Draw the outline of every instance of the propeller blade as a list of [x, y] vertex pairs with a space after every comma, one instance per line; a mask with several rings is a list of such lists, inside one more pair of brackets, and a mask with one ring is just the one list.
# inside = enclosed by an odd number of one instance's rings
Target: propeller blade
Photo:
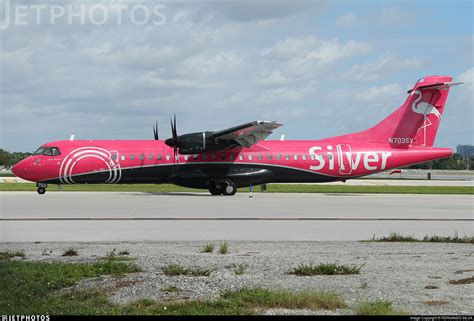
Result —
[[158, 123], [156, 122], [153, 127], [154, 137], [155, 140], [159, 140], [158, 125]]

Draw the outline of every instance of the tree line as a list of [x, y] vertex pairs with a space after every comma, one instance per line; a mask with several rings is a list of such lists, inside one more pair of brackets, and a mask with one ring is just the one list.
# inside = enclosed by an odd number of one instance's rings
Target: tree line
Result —
[[31, 153], [17, 152], [9, 152], [2, 149], [0, 149], [0, 166], [7, 167], [9, 167], [13, 165], [23, 159], [31, 155]]
[[419, 164], [413, 165], [405, 167], [411, 169], [430, 169], [451, 170], [464, 170], [468, 169], [470, 170], [474, 170], [474, 156], [472, 156], [468, 159], [457, 153], [454, 153], [451, 157], [440, 159]]

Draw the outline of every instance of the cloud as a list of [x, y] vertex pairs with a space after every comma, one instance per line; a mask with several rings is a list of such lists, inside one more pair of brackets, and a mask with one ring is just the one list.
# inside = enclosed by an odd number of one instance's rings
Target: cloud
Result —
[[260, 75], [257, 83], [266, 85], [294, 81], [292, 82], [315, 80], [332, 68], [331, 64], [347, 59], [358, 56], [371, 51], [371, 47], [368, 43], [351, 40], [343, 42], [336, 38], [328, 39], [317, 39], [314, 35], [299, 37], [291, 37], [276, 42], [271, 46], [264, 49], [260, 52], [263, 58], [262, 65], [265, 69], [264, 76]]
[[262, 53], [263, 56], [268, 58], [285, 60], [290, 59], [298, 59], [304, 62], [313, 60], [319, 63], [330, 63], [340, 59], [356, 56], [370, 51], [371, 47], [368, 43], [354, 41], [352, 40], [341, 43], [337, 38], [329, 39], [323, 39], [319, 40], [312, 36], [305, 36], [307, 37], [292, 38], [288, 38], [282, 41], [275, 43], [273, 47], [264, 49]]
[[375, 61], [364, 64], [358, 64], [353, 66], [350, 71], [345, 74], [343, 78], [357, 82], [372, 82], [388, 76], [391, 72], [399, 72], [403, 70], [416, 69], [422, 66], [423, 64], [422, 60], [417, 58], [397, 58], [391, 55], [387, 55]]
[[302, 0], [295, 0], [291, 1], [281, 0], [245, 0], [237, 1], [232, 0], [228, 1], [220, 1], [200, 2], [200, 8], [206, 12], [210, 11], [222, 16], [224, 18], [231, 21], [243, 22], [264, 20], [275, 19], [279, 19], [303, 12], [315, 7], [320, 7], [324, 6], [326, 1]]
[[366, 90], [359, 93], [355, 96], [355, 100], [361, 102], [378, 104], [379, 105], [384, 105], [391, 101], [395, 99], [399, 99], [404, 93], [403, 88], [398, 84], [390, 84], [386, 85], [371, 87]]
[[[461, 52], [461, 57], [472, 57], [472, 35], [455, 37], [446, 30], [442, 40], [450, 45], [439, 47], [439, 29], [414, 28], [412, 33], [399, 35], [396, 28], [380, 28], [379, 32], [361, 33], [354, 29], [368, 24], [379, 27], [384, 5], [361, 8], [361, 13], [344, 13], [347, 7], [337, 3], [326, 6], [324, 2], [262, 1], [258, 2], [218, 1], [163, 1], [167, 23], [159, 26], [108, 23], [102, 26], [72, 24], [16, 26], [2, 32], [0, 87], [1, 148], [19, 151], [33, 150], [41, 143], [66, 138], [73, 132], [77, 138], [114, 139], [152, 139], [152, 125], [156, 119], [160, 125], [160, 137], [167, 138], [169, 134], [169, 116], [178, 113], [179, 133], [225, 128], [256, 119], [278, 120], [286, 124], [282, 131], [293, 139], [324, 137], [370, 127], [378, 117], [384, 117], [406, 98], [406, 81], [414, 82], [420, 75], [435, 74], [448, 70], [458, 74], [461, 79], [472, 78], [471, 59], [446, 59], [446, 47], [452, 52]], [[472, 139], [472, 86], [452, 87], [443, 123], [445, 133], [439, 136], [448, 145]], [[340, 26], [347, 25], [342, 35], [334, 25], [335, 21]], [[114, 4], [131, 2], [104, 0], [100, 3]], [[418, 30], [432, 36], [429, 42]], [[153, 1], [143, 0], [144, 5], [153, 5]]]
[[336, 25], [342, 27], [349, 27], [354, 25], [357, 23], [358, 19], [353, 13], [349, 13], [342, 16], [340, 16], [337, 18], [336, 19]]

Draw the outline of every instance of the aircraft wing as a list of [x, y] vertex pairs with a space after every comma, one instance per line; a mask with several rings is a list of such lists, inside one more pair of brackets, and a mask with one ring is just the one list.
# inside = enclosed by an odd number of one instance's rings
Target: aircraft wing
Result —
[[240, 125], [212, 133], [211, 138], [218, 142], [231, 142], [233, 141], [240, 145], [244, 147], [249, 147], [254, 144], [261, 140], [263, 140], [271, 134], [273, 130], [283, 125], [274, 121], [255, 121], [244, 124]]

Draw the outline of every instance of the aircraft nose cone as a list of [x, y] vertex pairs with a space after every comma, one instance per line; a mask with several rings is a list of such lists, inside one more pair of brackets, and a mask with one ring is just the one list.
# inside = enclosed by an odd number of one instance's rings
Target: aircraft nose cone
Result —
[[21, 178], [24, 178], [25, 174], [26, 168], [24, 160], [23, 160], [12, 166], [11, 170], [14, 175]]
[[18, 169], [17, 165], [19, 164], [14, 164], [16, 165], [12, 166], [11, 170], [14, 175], [17, 176], [18, 176]]

